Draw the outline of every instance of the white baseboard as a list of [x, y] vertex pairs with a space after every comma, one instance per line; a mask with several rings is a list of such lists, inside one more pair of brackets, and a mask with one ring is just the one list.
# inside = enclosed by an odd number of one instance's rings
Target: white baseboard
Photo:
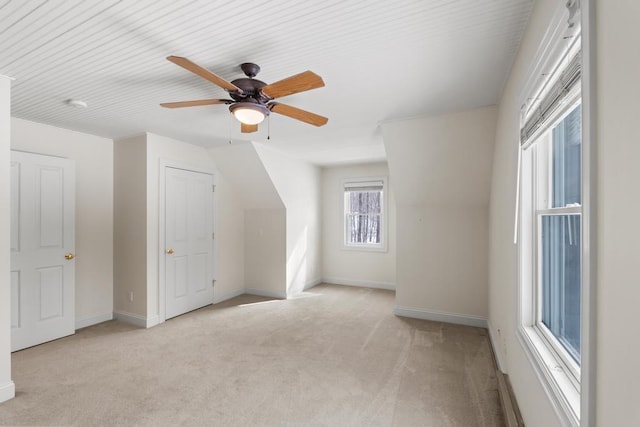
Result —
[[310, 289], [322, 283], [323, 283], [323, 279], [320, 278], [307, 282], [305, 285], [303, 289], [305, 291]]
[[161, 323], [159, 316], [160, 315], [155, 315], [148, 317], [146, 320], [146, 328], [149, 328], [157, 325]]
[[286, 296], [287, 299], [291, 298], [295, 298], [299, 296], [305, 292], [306, 291], [316, 286], [321, 283], [322, 283], [322, 279], [316, 279], [305, 282], [301, 289], [300, 289], [296, 287], [294, 291], [289, 288], [287, 289]]
[[501, 358], [501, 354], [499, 350], [499, 341], [489, 321], [487, 320], [489, 335], [490, 343], [492, 347], [496, 360], [497, 367], [500, 372], [505, 372], [503, 364]]
[[15, 385], [13, 381], [9, 381], [5, 383], [0, 385], [0, 402], [3, 402], [11, 399], [15, 397]]
[[105, 313], [99, 315], [87, 316], [79, 318], [76, 318], [75, 325], [76, 330], [80, 329], [97, 324], [107, 321], [113, 320], [113, 312], [109, 312]]
[[130, 313], [123, 311], [114, 311], [113, 315], [116, 320], [120, 321], [137, 326], [141, 328], [147, 328], [147, 318], [143, 316], [136, 314]]
[[251, 288], [246, 288], [244, 292], [244, 293], [259, 296], [271, 298], [286, 299], [286, 292], [281, 292], [266, 290]]
[[356, 280], [343, 278], [333, 277], [324, 277], [321, 281], [325, 283], [342, 285], [360, 287], [366, 287], [370, 288], [391, 290], [395, 291], [396, 288], [395, 283], [387, 282], [383, 282], [363, 280]]
[[245, 293], [245, 289], [241, 289], [219, 295], [215, 294], [215, 291], [214, 293], [214, 297], [213, 304], [217, 304], [230, 299], [236, 297]]
[[398, 316], [449, 323], [485, 328], [488, 328], [487, 319], [478, 316], [461, 314], [430, 310], [419, 309], [407, 307], [396, 306], [394, 313]]

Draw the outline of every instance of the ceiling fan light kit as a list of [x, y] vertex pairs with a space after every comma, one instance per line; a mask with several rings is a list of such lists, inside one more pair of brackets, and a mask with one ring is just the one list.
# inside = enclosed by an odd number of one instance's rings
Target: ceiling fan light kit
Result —
[[241, 132], [246, 133], [255, 132], [258, 125], [272, 112], [283, 115], [316, 126], [322, 126], [328, 122], [327, 118], [304, 110], [274, 101], [274, 99], [322, 87], [324, 83], [321, 77], [310, 71], [306, 71], [271, 84], [267, 84], [254, 78], [260, 72], [260, 67], [253, 63], [244, 63], [239, 66], [247, 77], [236, 79], [230, 82], [185, 58], [174, 56], [170, 56], [166, 59], [215, 84], [228, 92], [231, 99], [212, 99], [164, 103], [160, 106], [167, 108], [178, 108], [196, 106], [223, 104], [230, 105], [229, 110], [241, 124]]
[[251, 125], [256, 125], [262, 122], [269, 113], [269, 109], [261, 104], [249, 102], [238, 102], [231, 105], [229, 109], [238, 121], [244, 124]]

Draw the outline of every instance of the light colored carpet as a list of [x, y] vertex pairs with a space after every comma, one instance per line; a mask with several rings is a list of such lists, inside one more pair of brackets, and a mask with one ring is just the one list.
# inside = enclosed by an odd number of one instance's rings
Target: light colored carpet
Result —
[[12, 354], [13, 376], [18, 391], [15, 399], [0, 405], [0, 425], [225, 425], [244, 426], [265, 425], [292, 426], [502, 426], [503, 422], [487, 334], [483, 329], [394, 317], [394, 294], [389, 291], [321, 284], [295, 300], [272, 300], [246, 295], [189, 313], [145, 331], [114, 320], [78, 331], [76, 335]]

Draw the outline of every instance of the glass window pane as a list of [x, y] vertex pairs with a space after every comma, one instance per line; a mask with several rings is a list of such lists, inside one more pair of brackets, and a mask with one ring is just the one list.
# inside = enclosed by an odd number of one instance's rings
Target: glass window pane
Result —
[[581, 219], [580, 215], [543, 215], [541, 223], [542, 231], [541, 237], [542, 275], [541, 281], [542, 291], [542, 321], [577, 363], [580, 364], [580, 346], [581, 334], [580, 323], [581, 301]]
[[360, 244], [365, 245], [370, 244], [377, 245], [381, 245], [381, 227], [382, 205], [383, 201], [382, 190], [370, 189], [361, 191], [345, 191], [345, 233], [346, 231], [345, 240], [347, 244]]
[[352, 214], [347, 215], [347, 223], [348, 243], [363, 244], [380, 244], [380, 215]]
[[552, 133], [553, 149], [552, 171], [553, 187], [553, 194], [552, 207], [564, 207], [571, 204], [581, 204], [581, 112], [581, 106], [579, 105], [554, 128]]
[[363, 191], [361, 192], [348, 192], [349, 197], [348, 210], [349, 213], [381, 213], [381, 191]]

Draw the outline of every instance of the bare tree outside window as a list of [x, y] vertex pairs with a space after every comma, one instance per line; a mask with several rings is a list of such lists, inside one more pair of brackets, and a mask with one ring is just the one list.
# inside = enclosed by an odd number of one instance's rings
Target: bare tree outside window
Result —
[[381, 242], [380, 235], [381, 191], [368, 191], [366, 192], [349, 192], [349, 211], [347, 215], [348, 227], [348, 243], [354, 243], [378, 244]]
[[383, 185], [381, 181], [379, 182], [355, 183], [345, 187], [345, 244], [356, 246], [379, 246], [382, 244], [383, 212]]

